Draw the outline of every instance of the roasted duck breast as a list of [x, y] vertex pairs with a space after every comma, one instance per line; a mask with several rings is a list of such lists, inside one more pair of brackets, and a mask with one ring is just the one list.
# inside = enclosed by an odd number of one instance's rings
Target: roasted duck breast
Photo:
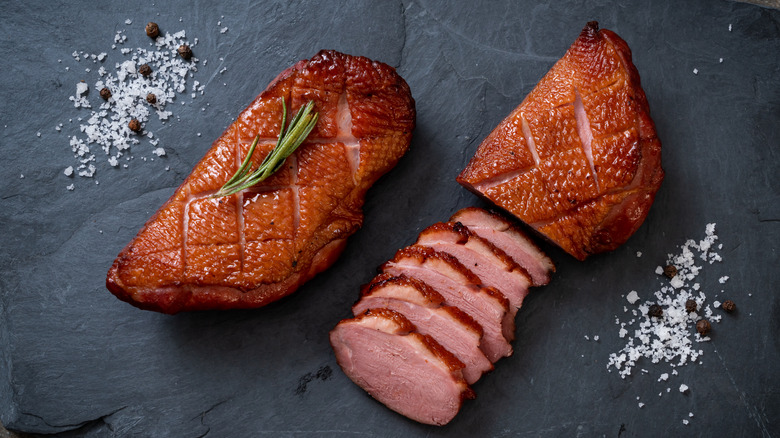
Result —
[[[415, 124], [415, 104], [406, 82], [390, 66], [361, 57], [324, 50], [309, 60], [302, 60], [281, 73], [229, 126], [172, 196], [145, 225], [134, 239], [123, 249], [108, 272], [107, 287], [114, 295], [140, 308], [169, 313], [191, 310], [259, 307], [292, 293], [302, 284], [332, 264], [345, 246], [346, 239], [362, 225], [364, 196], [371, 185], [395, 165], [408, 148]], [[213, 196], [238, 170], [256, 136], [260, 137], [251, 160], [256, 167], [274, 147], [281, 129], [283, 101], [292, 113], [311, 100], [319, 116], [313, 131], [277, 172], [261, 183], [229, 196]]]
[[[393, 259], [380, 266], [381, 273], [363, 287], [360, 298], [352, 309], [355, 317], [340, 321], [330, 333], [330, 340], [338, 363], [348, 377], [372, 396], [396, 412], [423, 423], [442, 425], [454, 418], [465, 399], [474, 397], [470, 386], [492, 369], [495, 362], [513, 353], [511, 342], [514, 338], [514, 318], [531, 286], [546, 285], [554, 268], [552, 261], [532, 242], [500, 215], [476, 208], [466, 208], [452, 216], [474, 224], [474, 229], [458, 221], [434, 224], [422, 231], [414, 245], [399, 250]], [[533, 271], [537, 281], [528, 273]]]
[[598, 28], [597, 22], [589, 22], [565, 54], [551, 69], [518, 107], [507, 116], [481, 144], [470, 162], [457, 178], [459, 183], [511, 213], [580, 260], [592, 254], [613, 250], [624, 243], [644, 221], [664, 176], [661, 164], [661, 147], [637, 70], [632, 62], [632, 55], [627, 43], [613, 32]]

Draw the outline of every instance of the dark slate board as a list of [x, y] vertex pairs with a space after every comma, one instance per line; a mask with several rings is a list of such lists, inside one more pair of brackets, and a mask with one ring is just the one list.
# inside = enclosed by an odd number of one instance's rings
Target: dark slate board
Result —
[[[780, 12], [749, 5], [709, 0], [678, 2], [453, 2], [424, 0], [396, 2], [148, 2], [126, 1], [98, 7], [91, 2], [3, 1], [0, 34], [2, 85], [0, 92], [0, 267], [0, 421], [11, 430], [67, 436], [506, 436], [780, 436], [780, 302], [775, 291], [780, 281]], [[518, 316], [516, 352], [475, 385], [477, 395], [450, 425], [441, 428], [418, 425], [382, 407], [346, 378], [336, 364], [327, 340], [328, 331], [343, 317], [376, 267], [413, 239], [421, 229], [468, 205], [484, 205], [453, 181], [482, 140], [566, 50], [587, 20], [595, 20], [622, 36], [632, 48], [663, 146], [666, 180], [644, 225], [622, 248], [581, 263], [546, 245], [559, 268], [551, 285], [532, 294]], [[218, 135], [279, 71], [323, 48], [367, 56], [393, 65], [409, 83], [417, 102], [418, 125], [409, 154], [370, 191], [364, 228], [352, 237], [342, 260], [287, 299], [259, 310], [189, 313], [173, 317], [139, 310], [117, 300], [104, 289], [104, 275], [117, 253], [173, 191]], [[142, 26], [151, 19], [169, 31], [186, 30], [189, 38], [200, 38], [195, 55], [210, 61], [194, 77], [207, 87], [195, 101], [180, 95], [175, 112], [180, 121], [152, 126], [169, 155], [154, 162], [140, 163], [140, 157], [152, 157], [148, 145], [132, 149], [137, 161], [128, 169], [114, 170], [101, 157], [95, 180], [65, 177], [62, 169], [74, 163], [67, 139], [77, 133], [76, 117], [88, 115], [67, 101], [79, 79], [97, 79], [69, 55], [75, 50], [109, 53], [108, 68], [122, 56], [109, 48], [116, 30], [126, 29], [128, 48], [147, 45]], [[656, 381], [669, 366], [642, 362], [633, 376], [625, 380], [605, 369], [608, 355], [621, 347], [614, 318], [623, 318], [624, 295], [634, 288], [647, 299], [660, 283], [653, 270], [687, 238], [701, 239], [707, 222], [716, 222], [725, 262], [706, 267], [700, 280], [709, 296], [733, 297], [740, 310], [717, 325], [700, 364], [681, 367], [670, 383]], [[692, 388], [684, 395], [676, 390], [681, 382]], [[723, 274], [731, 277], [724, 286], [716, 282]]]

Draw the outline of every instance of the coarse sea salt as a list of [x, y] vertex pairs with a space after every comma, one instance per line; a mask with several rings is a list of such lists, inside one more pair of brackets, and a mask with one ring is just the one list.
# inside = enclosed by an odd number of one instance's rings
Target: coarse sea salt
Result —
[[[103, 63], [96, 72], [90, 69], [84, 71], [97, 75], [93, 82], [77, 81], [75, 93], [69, 99], [75, 108], [91, 110], [88, 117], [79, 117], [79, 135], [69, 135], [70, 146], [78, 165], [69, 167], [72, 175], [93, 178], [97, 170], [96, 147], [103, 151], [107, 163], [112, 167], [127, 168], [127, 164], [120, 167], [118, 160], [124, 156], [128, 160], [131, 148], [137, 146], [145, 139], [153, 148], [145, 151], [160, 157], [165, 155], [165, 149], [158, 145], [148, 123], [155, 117], [163, 124], [170, 120], [174, 113], [167, 108], [178, 96], [196, 92], [203, 94], [205, 86], [197, 81], [188, 87], [188, 78], [193, 78], [198, 69], [199, 58], [194, 57], [187, 61], [177, 55], [177, 47], [188, 42], [184, 30], [178, 32], [161, 35], [149, 44], [150, 48], [124, 48], [111, 54], [121, 55], [119, 60], [113, 62], [107, 52], [89, 53], [82, 51], [73, 51], [72, 57], [77, 62], [90, 60], [94, 63]], [[123, 29], [114, 34], [112, 48], [129, 40]], [[108, 88], [112, 95], [107, 101], [89, 91], [93, 83], [94, 90]], [[130, 130], [128, 124], [133, 119], [137, 119], [144, 127], [143, 133], [136, 133]], [[144, 77], [138, 73], [138, 66], [148, 64], [154, 72], [148, 77]], [[148, 93], [155, 93], [156, 103], [151, 105], [145, 100]], [[133, 24], [129, 18], [124, 24]], [[71, 183], [67, 190], [74, 190]]]
[[[712, 251], [718, 238], [713, 223], [706, 225], [704, 239], [697, 241], [689, 239], [680, 247], [680, 254], [668, 254], [666, 264], [676, 266], [677, 274], [668, 282], [663, 275], [663, 268], [659, 266], [654, 271], [662, 279], [659, 289], [653, 293], [651, 299], [642, 301], [635, 290], [630, 291], [626, 297], [627, 301], [636, 307], [629, 313], [634, 317], [624, 322], [616, 317], [616, 324], [620, 326], [617, 336], [626, 342], [621, 350], [610, 354], [607, 365], [608, 371], [617, 370], [621, 378], [626, 378], [642, 359], [648, 360], [652, 363], [665, 362], [673, 368], [691, 363], [699, 363], [704, 350], [694, 347], [694, 342], [706, 342], [710, 338], [701, 336], [693, 329], [697, 321], [705, 316], [711, 322], [720, 322], [722, 315], [715, 315], [710, 305], [706, 303], [706, 296], [699, 283], [692, 284], [704, 267], [696, 264], [699, 260], [711, 263], [722, 260], [719, 255]], [[648, 317], [648, 311], [651, 305], [660, 305], [663, 309], [663, 315], [659, 317]], [[686, 300], [694, 300], [697, 304], [698, 312], [687, 313], [685, 306]], [[670, 377], [665, 371], [658, 380], [665, 381]], [[672, 375], [677, 375], [676, 370], [672, 369]]]

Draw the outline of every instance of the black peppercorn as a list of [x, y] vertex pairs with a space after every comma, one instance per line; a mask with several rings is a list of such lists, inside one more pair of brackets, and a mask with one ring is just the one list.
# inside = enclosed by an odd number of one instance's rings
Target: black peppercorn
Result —
[[736, 307], [735, 303], [731, 300], [727, 300], [723, 302], [721, 306], [724, 311], [729, 312], [733, 312], [736, 308]]
[[159, 35], [159, 28], [158, 24], [153, 22], [149, 22], [146, 26], [145, 31], [146, 29], [146, 34], [151, 38], [156, 39]]
[[185, 45], [180, 45], [178, 49], [178, 53], [183, 59], [188, 60], [193, 56], [193, 53], [191, 49], [188, 45], [184, 44]]
[[676, 276], [678, 271], [677, 272], [677, 268], [673, 265], [668, 265], [663, 269], [664, 275], [666, 275], [670, 279]]
[[695, 300], [691, 299], [688, 299], [685, 304], [685, 308], [688, 313], [696, 312], [697, 310], [697, 304]]
[[133, 131], [137, 132], [141, 130], [141, 125], [139, 121], [137, 119], [133, 118], [128, 124], [129, 129]]
[[153, 93], [148, 93], [146, 97], [147, 102], [150, 104], [155, 104], [157, 100], [156, 97], [157, 96]]
[[696, 329], [698, 333], [702, 336], [703, 336], [707, 335], [710, 331], [711, 329], [711, 325], [709, 321], [705, 319], [700, 319], [696, 324]]
[[99, 94], [101, 98], [102, 98], [107, 101], [108, 100], [112, 97], [112, 93], [111, 92], [108, 88], [105, 87], [101, 89]]
[[147, 64], [142, 64], [144, 65], [141, 65], [138, 71], [139, 71], [139, 73], [145, 77], [148, 77], [152, 72], [152, 71], [151, 67]]
[[648, 311], [648, 315], [652, 317], [655, 317], [659, 318], [663, 316], [663, 311], [662, 307], [656, 304], [654, 304], [649, 307]]

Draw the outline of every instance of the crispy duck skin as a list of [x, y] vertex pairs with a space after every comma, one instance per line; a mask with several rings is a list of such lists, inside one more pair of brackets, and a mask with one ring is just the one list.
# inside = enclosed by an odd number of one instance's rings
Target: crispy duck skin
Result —
[[[362, 225], [365, 192], [382, 175], [392, 168], [408, 149], [415, 123], [415, 105], [407, 83], [388, 65], [361, 57], [331, 51], [322, 51], [309, 60], [303, 60], [282, 72], [238, 117], [216, 141], [178, 189], [121, 252], [107, 274], [106, 287], [119, 298], [138, 307], [167, 313], [194, 310], [260, 307], [288, 295], [312, 277], [333, 264], [345, 246], [346, 239]], [[280, 130], [283, 99], [291, 115], [312, 99], [320, 118], [311, 134], [277, 173], [257, 185], [233, 195], [214, 199], [212, 195], [235, 173], [256, 135], [261, 138], [252, 160], [255, 168], [275, 145]]]
[[661, 165], [661, 147], [636, 67], [632, 64], [632, 55], [627, 43], [612, 31], [599, 29], [597, 22], [589, 22], [565, 54], [541, 80], [520, 105], [507, 116], [481, 144], [471, 161], [457, 178], [459, 183], [511, 213], [578, 259], [583, 260], [590, 255], [612, 250], [623, 244], [645, 220], [664, 175]]

